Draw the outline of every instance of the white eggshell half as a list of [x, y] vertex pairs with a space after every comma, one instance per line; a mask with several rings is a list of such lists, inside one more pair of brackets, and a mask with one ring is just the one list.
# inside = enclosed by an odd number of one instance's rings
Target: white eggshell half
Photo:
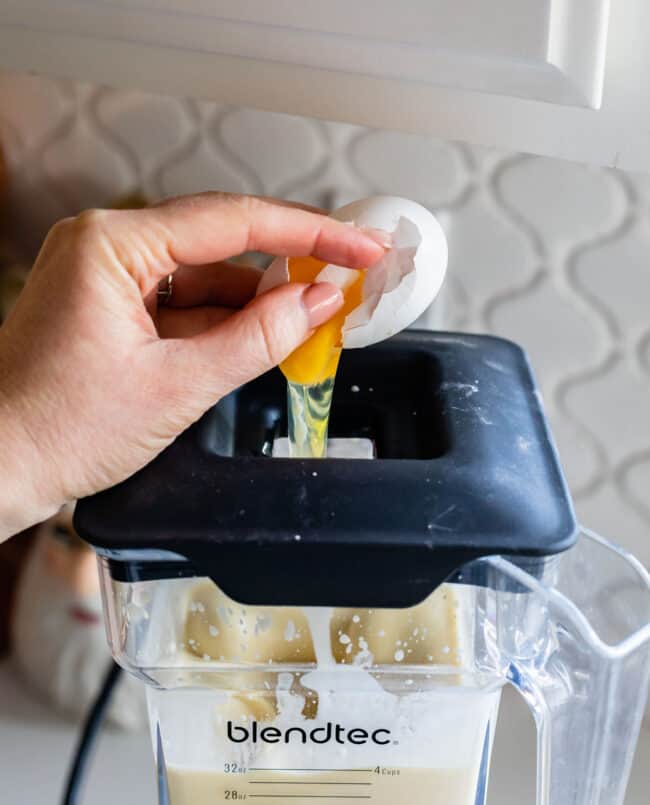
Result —
[[[332, 217], [358, 226], [384, 230], [391, 235], [393, 244], [386, 254], [368, 273], [364, 286], [362, 303], [346, 318], [343, 329], [343, 348], [359, 348], [384, 340], [411, 325], [431, 304], [442, 286], [447, 268], [448, 252], [445, 235], [436, 218], [426, 209], [415, 202], [400, 197], [376, 196], [349, 204], [332, 213]], [[288, 258], [280, 257], [274, 260], [264, 274], [257, 291], [258, 295], [289, 281]], [[327, 265], [316, 278], [320, 281], [332, 282], [343, 289], [357, 278], [357, 271], [333, 265]]]

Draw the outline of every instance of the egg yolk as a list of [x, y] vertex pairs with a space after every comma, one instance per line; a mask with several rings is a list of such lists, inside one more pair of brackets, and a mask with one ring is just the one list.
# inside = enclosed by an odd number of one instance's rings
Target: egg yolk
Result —
[[[321, 326], [279, 366], [289, 382], [305, 385], [321, 383], [335, 375], [340, 357], [342, 346], [342, 330], [346, 317], [361, 303], [365, 272], [357, 271], [358, 277], [343, 291], [344, 303], [335, 316]], [[312, 283], [327, 264], [311, 257], [288, 258], [289, 281], [293, 282]]]

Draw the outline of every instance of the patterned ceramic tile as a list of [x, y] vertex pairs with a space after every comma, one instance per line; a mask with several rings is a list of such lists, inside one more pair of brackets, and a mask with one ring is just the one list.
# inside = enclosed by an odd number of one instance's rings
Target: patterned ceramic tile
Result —
[[523, 157], [510, 162], [498, 177], [498, 190], [505, 203], [534, 229], [544, 247], [544, 253], [552, 255], [565, 250], [576, 244], [591, 241], [618, 226], [626, 211], [626, 195], [610, 173], [595, 168], [544, 158]]
[[634, 507], [639, 514], [645, 518], [650, 518], [650, 449], [635, 456], [631, 456], [622, 469], [619, 476], [622, 493]]
[[26, 75], [5, 74], [0, 73], [0, 117], [8, 121], [26, 149], [37, 148], [65, 118], [71, 103], [70, 95], [64, 90], [64, 83]]
[[592, 362], [598, 355], [597, 333], [589, 320], [557, 286], [552, 277], [542, 273], [539, 281], [528, 287], [504, 297], [496, 303], [489, 316], [490, 327], [498, 334], [512, 338], [522, 344], [529, 352], [546, 394], [550, 395], [558, 382], [565, 376]]
[[327, 143], [319, 126], [309, 120], [277, 114], [244, 109], [232, 109], [220, 122], [219, 131], [223, 144], [250, 170], [254, 171], [261, 193], [284, 196], [293, 189], [316, 180], [320, 169], [327, 161]]
[[20, 170], [13, 174], [9, 197], [9, 202], [13, 220], [14, 230], [22, 251], [28, 256], [35, 256], [50, 227], [58, 220], [70, 213], [70, 208], [65, 199], [61, 196], [57, 187], [50, 182], [42, 169], [42, 165], [35, 162], [26, 162], [20, 166]]
[[607, 480], [593, 495], [577, 501], [576, 508], [578, 515], [582, 521], [597, 529], [603, 536], [616, 543], [623, 545], [640, 559], [646, 567], [650, 567], [650, 541], [647, 537], [648, 531], [648, 512], [644, 513], [631, 506], [628, 500], [620, 494], [616, 484]]
[[497, 300], [509, 296], [513, 291], [528, 284], [537, 271], [537, 259], [526, 237], [493, 201], [486, 189], [482, 188], [451, 214], [447, 231], [449, 247], [449, 272], [463, 288], [467, 302], [466, 316], [471, 327], [480, 328], [484, 326], [483, 315], [487, 306], [493, 306]]
[[172, 156], [194, 133], [195, 127], [188, 113], [188, 108], [181, 100], [133, 92], [106, 89], [98, 94], [95, 102], [91, 108], [97, 122], [129, 156], [135, 172], [147, 173], [154, 167]]
[[435, 303], [441, 305], [444, 311], [444, 319], [442, 325], [445, 329], [454, 330], [474, 331], [478, 329], [470, 323], [470, 302], [464, 286], [454, 275], [449, 272], [442, 289]]
[[450, 276], [438, 303], [419, 324], [488, 331], [521, 341], [529, 350], [542, 385], [550, 417], [582, 519], [634, 549], [650, 562], [650, 432], [647, 425], [650, 391], [650, 179], [545, 159], [526, 157], [420, 137], [227, 107], [211, 102], [189, 101], [23, 76], [0, 74], [0, 136], [11, 160], [15, 230], [25, 243], [38, 244], [53, 221], [84, 206], [104, 204], [116, 193], [138, 187], [154, 197], [214, 188], [244, 192], [268, 192], [329, 208], [377, 191], [411, 196], [441, 213], [450, 244]]
[[641, 215], [630, 222], [630, 226], [618, 238], [602, 244], [600, 248], [586, 251], [575, 262], [575, 275], [585, 293], [591, 296], [610, 320], [613, 329], [621, 340], [631, 345], [640, 339], [650, 326], [650, 300], [648, 294], [650, 287], [650, 216]]
[[112, 140], [94, 126], [86, 115], [77, 115], [43, 150], [42, 161], [45, 174], [56, 186], [69, 211], [75, 213], [94, 205], [107, 205], [115, 198], [132, 187], [133, 175], [128, 161]]
[[640, 205], [646, 212], [650, 214], [650, 174], [638, 174], [629, 176], [630, 184], [638, 200]]
[[352, 140], [350, 148], [350, 165], [374, 192], [385, 193], [410, 197], [430, 207], [438, 207], [452, 204], [458, 200], [467, 188], [469, 179], [462, 150], [451, 144], [430, 138], [383, 131], [373, 131], [364, 133]]
[[650, 377], [639, 373], [629, 361], [622, 358], [614, 361], [612, 368], [575, 381], [566, 394], [566, 405], [571, 414], [594, 434], [604, 446], [610, 464], [615, 466], [632, 454], [650, 448], [650, 429], [648, 425], [648, 400], [650, 396]]
[[650, 333], [646, 333], [639, 342], [637, 348], [637, 356], [639, 360], [642, 371], [644, 371], [650, 378]]
[[210, 139], [196, 134], [194, 138], [161, 169], [159, 179], [162, 194], [166, 196], [220, 189], [224, 191], [242, 193], [255, 192], [257, 188], [253, 179], [237, 169], [236, 163], [226, 155], [216, 150]]

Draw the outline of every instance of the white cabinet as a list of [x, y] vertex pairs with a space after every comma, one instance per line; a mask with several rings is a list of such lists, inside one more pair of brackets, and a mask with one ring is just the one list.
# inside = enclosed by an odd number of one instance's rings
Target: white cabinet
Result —
[[[58, 0], [13, 0], [4, 3], [6, 22], [61, 34], [70, 34], [179, 50], [172, 60], [182, 71], [183, 50], [251, 59], [261, 62], [426, 83], [430, 85], [491, 92], [596, 108], [601, 102], [608, 20], [608, 0], [403, 0], [396, 2], [385, 0], [164, 0]], [[264, 73], [260, 72], [257, 83], [264, 84]]]
[[238, 104], [382, 127], [430, 133], [449, 138], [634, 168], [650, 168], [647, 131], [650, 127], [650, 4], [645, 0], [615, 0], [583, 0], [271, 0], [0, 0], [0, 67], [49, 73], [167, 93], [210, 97]]

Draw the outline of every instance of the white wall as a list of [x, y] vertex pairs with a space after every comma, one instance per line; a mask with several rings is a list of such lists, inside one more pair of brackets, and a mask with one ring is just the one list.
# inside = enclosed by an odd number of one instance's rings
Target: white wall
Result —
[[650, 238], [650, 178], [410, 136], [222, 106], [32, 78], [0, 75], [0, 137], [11, 158], [17, 223], [25, 240], [36, 245], [53, 220], [87, 206], [107, 204], [117, 195], [140, 187], [150, 198], [211, 188], [269, 194], [330, 206], [377, 191], [410, 196], [442, 214], [450, 245], [450, 277], [439, 312], [444, 327], [497, 333], [517, 340], [528, 348], [538, 375], [582, 521], [632, 548], [650, 565]]

